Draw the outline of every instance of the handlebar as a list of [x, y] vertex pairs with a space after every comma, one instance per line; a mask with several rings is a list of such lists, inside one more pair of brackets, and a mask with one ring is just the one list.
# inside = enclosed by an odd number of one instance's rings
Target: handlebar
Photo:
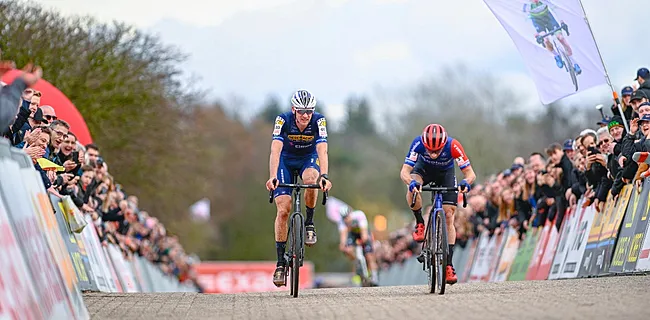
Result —
[[543, 39], [548, 36], [553, 35], [558, 31], [563, 30], [568, 33], [567, 28], [568, 30], [566, 23], [562, 22], [560, 26], [548, 32], [542, 36], [537, 36], [537, 42], [541, 44]]
[[[305, 189], [319, 189], [322, 187], [318, 184], [291, 184], [279, 183], [276, 188], [285, 187], [294, 189], [298, 188]], [[324, 191], [324, 196], [322, 201], [322, 205], [325, 205], [327, 201], [328, 197], [328, 191]], [[269, 203], [273, 203], [273, 190], [272, 190], [270, 191], [269, 192]]]
[[[432, 192], [439, 192], [443, 193], [450, 192], [458, 191], [458, 187], [440, 187], [422, 186], [421, 192], [427, 191]], [[466, 193], [465, 192], [461, 192], [463, 196], [463, 207], [465, 208], [467, 205], [466, 197]], [[412, 202], [410, 206], [412, 208], [413, 208], [418, 197], [414, 196], [412, 198]]]

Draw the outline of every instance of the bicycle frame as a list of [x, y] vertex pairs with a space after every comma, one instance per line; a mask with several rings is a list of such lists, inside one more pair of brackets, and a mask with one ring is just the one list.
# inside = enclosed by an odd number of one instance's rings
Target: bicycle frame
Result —
[[361, 274], [358, 275], [365, 279], [361, 279], [365, 281], [369, 276], [367, 261], [366, 260], [362, 245], [356, 243], [355, 248], [355, 255], [360, 268]]

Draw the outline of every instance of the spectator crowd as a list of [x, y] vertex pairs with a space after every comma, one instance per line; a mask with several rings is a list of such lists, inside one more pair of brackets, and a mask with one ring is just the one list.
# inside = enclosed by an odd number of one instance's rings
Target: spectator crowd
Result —
[[[44, 105], [40, 103], [43, 94], [32, 87], [41, 78], [42, 70], [28, 65], [22, 74], [10, 84], [0, 83], [0, 133], [13, 147], [22, 149], [32, 160], [35, 168], [40, 174], [45, 187], [49, 193], [59, 196], [69, 196], [81, 212], [92, 217], [95, 227], [102, 245], [113, 244], [117, 245], [126, 259], [131, 260], [137, 255], [145, 258], [159, 267], [166, 274], [176, 277], [180, 282], [189, 281], [199, 287], [191, 267], [193, 260], [183, 249], [176, 236], [169, 236], [165, 227], [159, 220], [140, 208], [137, 197], [126, 193], [110, 173], [108, 164], [102, 157], [100, 147], [94, 144], [83, 145], [79, 143], [72, 127], [65, 120], [57, 117], [57, 106]], [[0, 77], [9, 70], [16, 68], [13, 63], [0, 60]]]
[[[526, 158], [517, 156], [509, 168], [491, 176], [481, 184], [474, 185], [467, 198], [468, 207], [458, 206], [455, 216], [457, 235], [456, 245], [464, 247], [469, 239], [477, 237], [486, 229], [490, 235], [502, 233], [509, 225], [516, 229], [521, 240], [528, 229], [542, 226], [548, 221], [553, 222], [559, 230], [567, 209], [577, 205], [577, 200], [584, 196], [583, 206], [594, 205], [597, 211], [602, 211], [609, 194], [614, 200], [627, 184], [641, 184], [650, 171], [648, 165], [639, 159], [639, 164], [632, 159], [635, 152], [650, 152], [650, 71], [646, 68], [639, 68], [636, 74], [637, 87], [625, 86], [621, 91], [621, 114], [616, 104], [611, 105], [611, 114], [602, 113], [603, 117], [594, 128], [586, 128], [574, 137], [567, 137], [566, 141], [552, 143], [541, 152], [534, 152]], [[389, 240], [375, 242], [380, 267], [386, 269], [393, 263], [400, 263], [414, 255], [418, 255], [421, 245], [414, 242], [411, 235], [415, 221], [390, 234]]]

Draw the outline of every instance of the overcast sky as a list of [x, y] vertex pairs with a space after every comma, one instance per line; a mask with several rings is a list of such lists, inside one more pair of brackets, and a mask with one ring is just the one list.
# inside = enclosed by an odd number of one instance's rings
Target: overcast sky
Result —
[[[211, 90], [213, 97], [226, 98], [235, 95], [244, 98], [242, 109], [254, 111], [271, 92], [286, 100], [296, 88], [307, 88], [327, 104], [330, 116], [336, 119], [342, 116], [342, 104], [349, 94], [365, 94], [375, 96], [377, 87], [398, 88], [414, 83], [448, 64], [463, 63], [476, 70], [489, 71], [527, 96], [527, 106], [533, 110], [541, 108], [534, 85], [513, 42], [482, 0], [443, 1], [383, 0], [212, 0], [157, 1], [147, 0], [36, 0], [42, 4], [68, 14], [90, 14], [104, 21], [121, 20], [159, 34], [164, 42], [176, 45], [191, 55], [185, 70], [201, 77], [201, 85]], [[646, 2], [641, 0], [583, 0], [584, 5], [607, 68], [617, 90], [631, 83], [637, 69], [646, 65], [650, 44], [648, 40], [645, 11], [635, 9]], [[600, 86], [566, 99], [566, 101], [596, 101], [608, 93], [608, 86]], [[474, 80], [468, 74], [468, 87]]]

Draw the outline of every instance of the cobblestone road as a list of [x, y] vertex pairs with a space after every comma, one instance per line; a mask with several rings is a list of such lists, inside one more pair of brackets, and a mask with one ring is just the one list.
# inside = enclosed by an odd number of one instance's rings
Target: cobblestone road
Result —
[[303, 290], [298, 298], [293, 298], [286, 292], [213, 295], [190, 293], [120, 294], [91, 293], [83, 295], [92, 319], [275, 319], [392, 319], [431, 319], [441, 317], [445, 319], [574, 319], [647, 319], [647, 308], [650, 297], [650, 276], [627, 276], [590, 279], [459, 284], [447, 288], [445, 296], [426, 294], [426, 286], [416, 286]]

